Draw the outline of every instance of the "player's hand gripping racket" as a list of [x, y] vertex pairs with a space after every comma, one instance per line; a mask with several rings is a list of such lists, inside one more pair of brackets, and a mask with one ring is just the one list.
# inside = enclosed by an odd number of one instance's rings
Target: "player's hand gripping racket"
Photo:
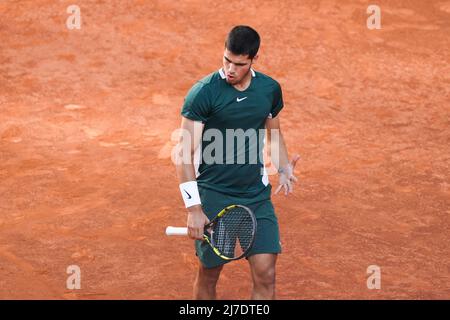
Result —
[[[257, 223], [253, 212], [247, 207], [240, 205], [230, 205], [219, 212], [215, 218], [205, 225], [203, 237], [205, 241], [209, 244], [217, 255], [223, 259], [228, 260], [236, 260], [245, 257], [252, 247], [254, 242], [257, 228]], [[173, 227], [170, 226], [166, 228], [166, 235], [188, 235], [188, 229], [184, 227]]]

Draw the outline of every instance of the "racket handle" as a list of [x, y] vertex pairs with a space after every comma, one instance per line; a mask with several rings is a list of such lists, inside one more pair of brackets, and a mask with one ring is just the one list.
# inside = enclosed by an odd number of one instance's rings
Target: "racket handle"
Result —
[[186, 236], [188, 233], [188, 229], [185, 227], [176, 227], [168, 226], [166, 229], [166, 235], [170, 236], [175, 235], [181, 235]]

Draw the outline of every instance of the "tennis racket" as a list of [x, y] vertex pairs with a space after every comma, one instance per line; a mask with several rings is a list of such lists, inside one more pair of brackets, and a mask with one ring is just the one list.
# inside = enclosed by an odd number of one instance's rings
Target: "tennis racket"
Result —
[[[241, 205], [230, 205], [222, 210], [205, 226], [204, 231], [203, 238], [212, 248], [215, 253], [224, 260], [237, 260], [245, 257], [252, 247], [255, 239], [257, 227], [257, 222], [254, 213], [248, 207]], [[187, 235], [189, 230], [185, 227], [174, 227], [170, 226], [166, 228], [166, 235]]]

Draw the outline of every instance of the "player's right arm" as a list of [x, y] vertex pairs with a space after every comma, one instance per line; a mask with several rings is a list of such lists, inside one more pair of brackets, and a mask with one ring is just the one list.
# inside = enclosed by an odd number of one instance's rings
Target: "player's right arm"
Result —
[[[180, 134], [175, 155], [177, 175], [181, 186], [185, 183], [189, 182], [196, 187], [196, 176], [194, 164], [194, 155], [196, 150], [200, 145], [204, 124], [199, 121], [194, 121], [183, 116], [182, 118]], [[207, 217], [203, 212], [201, 204], [196, 204], [187, 207], [188, 214], [187, 221], [188, 234], [191, 239], [196, 239], [201, 240], [204, 232], [204, 227], [209, 221]], [[195, 196], [195, 192], [199, 192], [196, 190], [184, 190], [183, 187], [179, 187], [184, 199]]]

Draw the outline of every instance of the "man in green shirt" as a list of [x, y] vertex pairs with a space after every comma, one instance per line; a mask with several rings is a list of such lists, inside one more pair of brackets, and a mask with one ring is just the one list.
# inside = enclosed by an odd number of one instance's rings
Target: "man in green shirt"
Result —
[[[189, 237], [195, 240], [196, 253], [200, 260], [199, 268], [194, 287], [194, 298], [199, 299], [216, 299], [216, 284], [223, 266], [227, 262], [216, 255], [207, 243], [201, 241], [204, 227], [221, 209], [232, 204], [246, 205], [253, 210], [257, 219], [257, 229], [255, 242], [247, 257], [251, 270], [253, 282], [252, 299], [275, 299], [275, 269], [277, 254], [281, 252], [278, 223], [271, 200], [271, 186], [264, 166], [263, 153], [264, 143], [271, 144], [271, 159], [279, 174], [279, 185], [275, 193], [284, 188], [286, 195], [292, 192], [292, 184], [297, 180], [293, 174], [294, 167], [300, 156], [296, 155], [289, 163], [286, 146], [280, 130], [280, 118], [279, 113], [284, 106], [280, 84], [268, 76], [253, 70], [252, 65], [257, 60], [260, 43], [260, 37], [255, 30], [247, 26], [236, 26], [229, 32], [225, 45], [222, 68], [199, 81], [191, 88], [186, 97], [181, 111], [182, 119], [181, 130], [186, 134], [181, 135], [177, 157], [177, 172], [180, 183], [180, 188], [188, 213], [187, 224]], [[263, 135], [267, 128], [267, 136]], [[196, 156], [198, 164], [194, 164]]]

